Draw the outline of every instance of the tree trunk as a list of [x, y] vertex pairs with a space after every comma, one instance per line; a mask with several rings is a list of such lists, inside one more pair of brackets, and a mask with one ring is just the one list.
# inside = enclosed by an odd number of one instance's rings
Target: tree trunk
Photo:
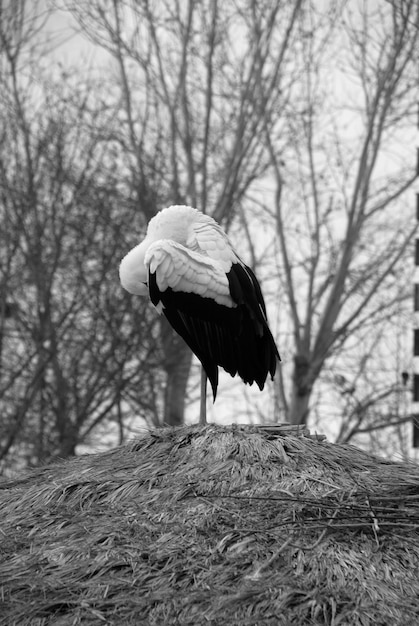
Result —
[[293, 386], [292, 393], [292, 398], [288, 418], [289, 422], [293, 424], [306, 424], [309, 413], [309, 403], [313, 387], [313, 383], [314, 379], [312, 370], [309, 359], [306, 355], [297, 354], [294, 359], [294, 369], [292, 381]]
[[177, 426], [182, 425], [184, 421], [185, 403], [187, 386], [192, 359], [192, 352], [180, 336], [176, 334], [169, 325], [166, 319], [162, 318], [161, 330], [162, 334], [162, 341], [165, 358], [163, 366], [166, 373], [166, 384], [164, 402], [164, 412], [163, 419], [164, 425]]
[[68, 458], [74, 456], [76, 452], [76, 447], [78, 443], [78, 430], [70, 420], [68, 417], [65, 421], [66, 426], [64, 431], [60, 432], [59, 447], [57, 455], [57, 458]]

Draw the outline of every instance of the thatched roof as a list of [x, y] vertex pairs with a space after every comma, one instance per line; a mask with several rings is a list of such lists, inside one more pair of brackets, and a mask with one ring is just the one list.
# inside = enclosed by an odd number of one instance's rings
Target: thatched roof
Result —
[[419, 623], [419, 467], [380, 460], [350, 446], [335, 445], [282, 428], [208, 426], [158, 430], [131, 444], [103, 454], [85, 456], [35, 470], [18, 479], [0, 483], [0, 624], [25, 626], [113, 624], [246, 625], [403, 625]]

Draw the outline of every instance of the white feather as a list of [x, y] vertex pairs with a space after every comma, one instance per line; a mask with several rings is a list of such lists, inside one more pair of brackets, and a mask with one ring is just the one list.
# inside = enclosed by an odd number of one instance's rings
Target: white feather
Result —
[[157, 283], [162, 292], [169, 287], [176, 291], [183, 291], [214, 299], [218, 303], [230, 307], [236, 306], [230, 296], [227, 275], [234, 263], [241, 263], [228, 238], [219, 225], [210, 217], [188, 206], [175, 205], [162, 210], [149, 222], [146, 237], [142, 243], [131, 250], [123, 259], [120, 266], [120, 280], [123, 287], [133, 294], [140, 295], [147, 295], [148, 272], [157, 273]]
[[216, 261], [226, 273], [231, 269], [231, 265], [236, 262], [240, 262], [239, 258], [226, 235], [218, 224], [210, 217], [197, 212], [197, 216], [190, 224], [186, 243], [186, 247], [195, 252], [208, 256]]
[[[149, 246], [145, 256], [145, 268], [156, 275], [157, 286], [161, 292], [169, 288], [179, 292], [192, 293], [212, 299], [219, 304], [232, 308], [236, 306], [230, 295], [227, 276], [218, 263], [209, 257], [205, 257], [188, 249], [177, 242], [163, 239], [156, 242]], [[170, 272], [166, 271], [170, 265]]]
[[129, 293], [137, 295], [148, 295], [147, 278], [147, 273], [144, 263], [144, 259], [148, 244], [147, 240], [144, 241], [131, 250], [121, 261], [119, 269], [119, 275], [121, 284]]

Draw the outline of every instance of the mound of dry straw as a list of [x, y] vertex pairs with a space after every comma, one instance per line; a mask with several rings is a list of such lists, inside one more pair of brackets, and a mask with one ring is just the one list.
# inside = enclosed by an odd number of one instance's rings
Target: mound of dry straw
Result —
[[372, 625], [419, 624], [419, 466], [378, 460], [352, 447], [333, 445], [287, 427], [209, 427], [159, 430], [134, 443], [108, 453], [78, 458], [31, 472], [16, 480], [0, 483], [0, 604], [0, 624], [25, 626], [112, 624], [197, 625], [201, 624]]

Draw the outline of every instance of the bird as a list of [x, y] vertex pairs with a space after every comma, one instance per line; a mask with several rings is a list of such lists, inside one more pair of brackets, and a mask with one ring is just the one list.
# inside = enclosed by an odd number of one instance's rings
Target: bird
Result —
[[164, 315], [172, 327], [184, 340], [201, 363], [200, 424], [206, 424], [206, 385], [209, 378], [215, 402], [218, 386], [218, 367], [220, 366], [233, 377], [238, 374], [245, 383], [251, 385], [255, 382], [262, 391], [269, 373], [273, 381], [280, 355], [267, 321], [266, 308], [260, 285], [252, 269], [241, 260], [223, 229], [212, 217], [190, 206], [173, 205], [159, 211], [148, 223], [145, 239], [126, 254], [120, 263], [119, 276], [122, 287], [133, 295], [148, 296], [159, 313]]

